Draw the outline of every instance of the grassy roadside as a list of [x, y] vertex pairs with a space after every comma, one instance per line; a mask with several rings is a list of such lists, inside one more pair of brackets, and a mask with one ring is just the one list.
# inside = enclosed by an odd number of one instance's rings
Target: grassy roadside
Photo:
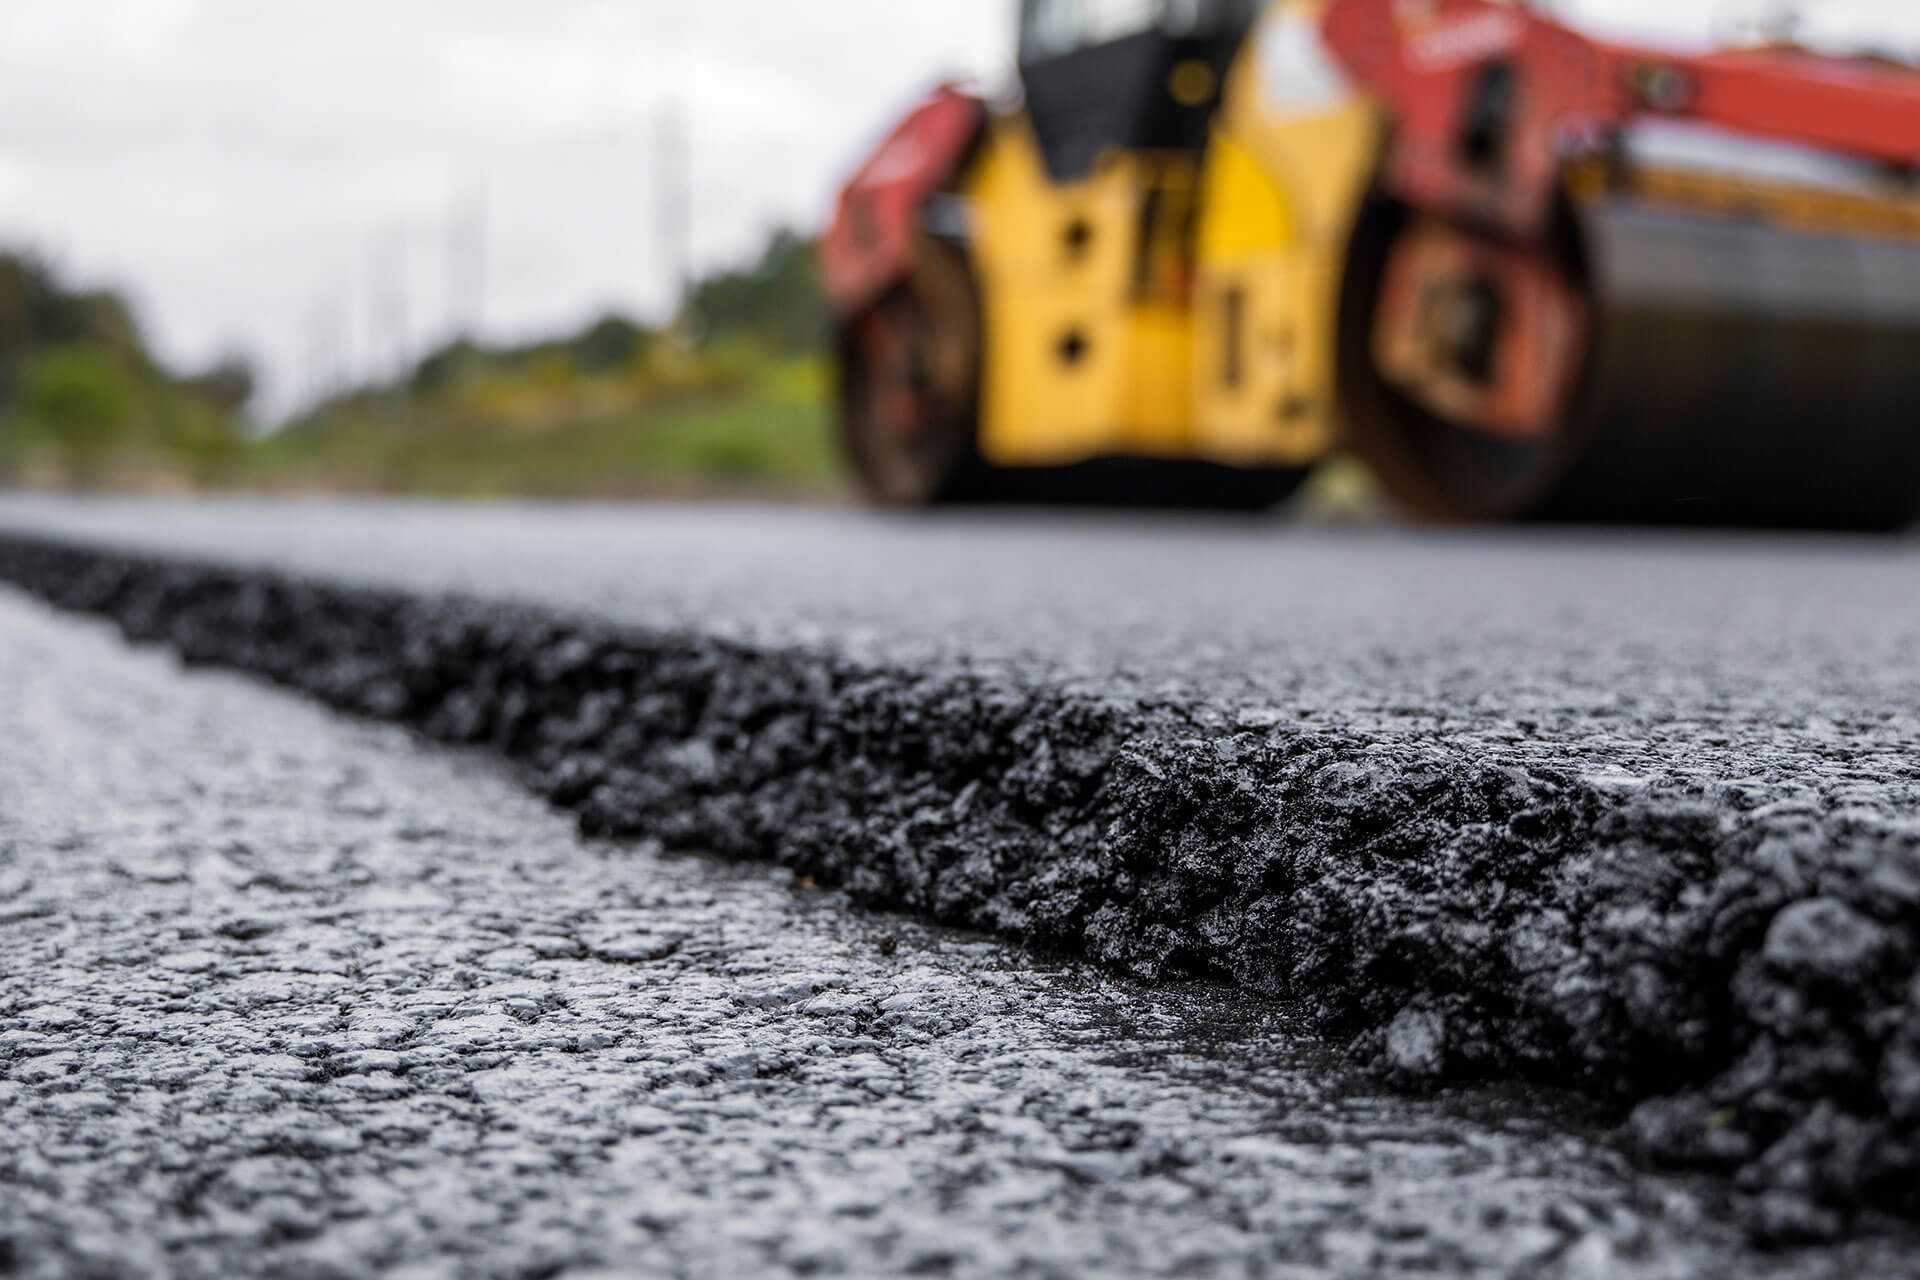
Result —
[[0, 252], [0, 485], [86, 490], [346, 492], [466, 497], [610, 497], [678, 494], [819, 497], [845, 489], [834, 434], [828, 348], [831, 327], [806, 240], [776, 231], [755, 263], [708, 276], [690, 287], [675, 323], [660, 329], [611, 313], [577, 331], [514, 345], [456, 340], [424, 354], [397, 377], [341, 390], [293, 422], [264, 433], [248, 429], [244, 411], [255, 390], [252, 370], [238, 357], [187, 377], [162, 367], [118, 294], [78, 290], [31, 254]]
[[819, 358], [770, 355], [736, 346], [717, 353], [676, 352], [593, 374], [554, 363], [542, 370], [479, 370], [439, 387], [389, 391], [353, 397], [253, 444], [228, 480], [245, 489], [402, 493], [449, 497], [602, 497], [715, 492], [802, 496], [835, 494], [842, 486], [828, 393], [829, 372]]

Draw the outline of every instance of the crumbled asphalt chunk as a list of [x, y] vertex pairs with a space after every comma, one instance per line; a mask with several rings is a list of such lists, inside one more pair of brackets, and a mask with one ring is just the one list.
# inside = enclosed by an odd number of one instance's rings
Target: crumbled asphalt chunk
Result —
[[1396, 1016], [1385, 1031], [1384, 1064], [1396, 1079], [1412, 1084], [1431, 1083], [1445, 1075], [1447, 1026], [1444, 1015], [1423, 1007], [1409, 1007]]
[[[1299, 719], [1182, 691], [1061, 679], [992, 657], [890, 663], [829, 642], [776, 644], [687, 628], [658, 629], [543, 605], [290, 575], [259, 564], [193, 562], [15, 535], [0, 545], [0, 575], [63, 606], [112, 616], [132, 638], [167, 644], [191, 661], [252, 670], [346, 708], [503, 751], [592, 834], [642, 834], [673, 847], [776, 862], [855, 898], [1078, 953], [1148, 979], [1211, 975], [1306, 1005], [1316, 1026], [1347, 1037], [1407, 1086], [1514, 1075], [1569, 1084], [1634, 1109], [1627, 1133], [1650, 1161], [1730, 1171], [1756, 1230], [1780, 1241], [1834, 1234], [1863, 1205], [1920, 1215], [1920, 1137], [1913, 1106], [1915, 940], [1920, 937], [1920, 767], [1902, 753], [1902, 725], [1798, 730], [1742, 778], [1740, 743], [1704, 730], [1688, 742], [1716, 772], [1594, 769], [1591, 754], [1515, 726], [1510, 749], [1491, 750], [1485, 733], [1385, 731], [1378, 722]], [[1831, 780], [1797, 778], [1791, 761], [1818, 753]]]

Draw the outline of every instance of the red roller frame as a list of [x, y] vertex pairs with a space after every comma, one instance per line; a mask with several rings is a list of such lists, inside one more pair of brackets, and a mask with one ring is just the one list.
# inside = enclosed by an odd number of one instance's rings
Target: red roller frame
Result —
[[[1920, 72], [1867, 59], [1834, 58], [1792, 49], [1678, 54], [1595, 40], [1519, 6], [1486, 0], [1334, 0], [1324, 18], [1324, 38], [1337, 59], [1389, 108], [1396, 129], [1385, 178], [1401, 197], [1433, 211], [1473, 217], [1529, 237], [1545, 228], [1564, 156], [1594, 144], [1638, 117], [1678, 119], [1903, 167], [1920, 166]], [[1518, 94], [1498, 163], [1475, 166], [1462, 155], [1461, 127], [1489, 65], [1510, 66]]]
[[826, 291], [835, 308], [846, 315], [861, 313], [906, 277], [913, 267], [913, 245], [920, 212], [927, 199], [951, 181], [987, 125], [987, 108], [980, 99], [944, 85], [905, 119], [854, 176], [841, 195], [835, 217], [817, 248]]

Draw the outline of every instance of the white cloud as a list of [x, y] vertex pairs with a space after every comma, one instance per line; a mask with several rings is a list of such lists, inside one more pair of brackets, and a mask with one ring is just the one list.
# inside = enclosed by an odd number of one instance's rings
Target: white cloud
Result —
[[[280, 405], [298, 388], [318, 337], [335, 329], [364, 357], [397, 238], [405, 239], [411, 326], [418, 341], [444, 328], [445, 221], [454, 195], [485, 187], [491, 232], [487, 317], [496, 333], [525, 333], [580, 320], [602, 305], [657, 312], [666, 298], [667, 270], [653, 242], [652, 119], [663, 101], [686, 103], [697, 143], [697, 257], [711, 263], [743, 255], [773, 221], [817, 222], [838, 180], [911, 96], [945, 73], [999, 77], [1011, 43], [1012, 0], [459, 0], [23, 0], [9, 5], [0, 50], [0, 241], [46, 247], [89, 279], [128, 286], [167, 356], [198, 363], [237, 343], [267, 358]], [[1698, 38], [1711, 29], [1715, 0], [1579, 0], [1569, 8], [1608, 27]], [[1920, 17], [1908, 0], [1825, 0], [1820, 23], [1911, 34]]]
[[1739, 19], [1792, 11], [1800, 14], [1806, 36], [1842, 46], [1888, 45], [1909, 50], [1920, 44], [1920, 13], [1910, 0], [1555, 0], [1551, 7], [1593, 29], [1626, 37], [1663, 38], [1685, 44], [1706, 43], [1727, 30]]
[[835, 0], [801, 6], [781, 0], [462, 0], [72, 0], [60, 5], [15, 5], [0, 50], [0, 241], [46, 247], [86, 279], [128, 286], [164, 353], [184, 365], [238, 344], [266, 357], [280, 406], [298, 389], [322, 336], [366, 358], [403, 240], [410, 327], [417, 343], [444, 330], [448, 213], [455, 199], [484, 188], [491, 232], [486, 315], [494, 332], [519, 334], [579, 321], [600, 306], [657, 312], [667, 298], [667, 267], [656, 250], [650, 156], [662, 103], [684, 103], [696, 143], [697, 257], [706, 263], [738, 258], [775, 222], [817, 222], [839, 177], [900, 104], [944, 72], [996, 74], [1008, 43], [1009, 11], [996, 0]]
[[0, 154], [0, 208], [19, 200], [27, 188], [29, 180], [26, 168], [21, 162]]

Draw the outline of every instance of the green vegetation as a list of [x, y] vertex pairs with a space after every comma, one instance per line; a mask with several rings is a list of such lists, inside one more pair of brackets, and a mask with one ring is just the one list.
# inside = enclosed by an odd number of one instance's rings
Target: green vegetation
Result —
[[240, 413], [253, 388], [245, 368], [232, 362], [192, 379], [171, 378], [148, 356], [124, 305], [110, 295], [62, 294], [46, 271], [24, 259], [0, 258], [0, 481], [83, 487], [230, 487], [476, 496], [608, 496], [684, 492], [823, 492], [840, 485], [825, 354], [829, 324], [806, 242], [781, 232], [752, 267], [710, 276], [691, 289], [677, 325], [662, 333], [613, 315], [566, 339], [516, 347], [485, 347], [462, 340], [427, 355], [400, 384], [354, 389], [277, 431], [256, 437], [244, 430]]
[[745, 271], [716, 273], [700, 282], [689, 294], [684, 322], [700, 342], [732, 335], [749, 338], [771, 349], [789, 353], [817, 353], [826, 350], [832, 332], [829, 313], [817, 279], [811, 245], [788, 231], [774, 233], [758, 262]]
[[125, 303], [114, 294], [77, 292], [62, 288], [47, 267], [28, 256], [0, 254], [0, 480], [79, 486], [219, 483], [231, 475], [246, 446], [237, 413], [252, 392], [252, 376], [241, 363], [229, 362], [198, 378], [182, 379], [166, 374], [151, 357]]
[[838, 479], [823, 360], [816, 356], [777, 355], [745, 341], [696, 349], [663, 337], [623, 362], [595, 367], [575, 354], [470, 353], [450, 362], [453, 369], [430, 379], [432, 386], [360, 393], [258, 443], [239, 475], [251, 487], [419, 493], [446, 496], [618, 496], [645, 493], [830, 489]]

